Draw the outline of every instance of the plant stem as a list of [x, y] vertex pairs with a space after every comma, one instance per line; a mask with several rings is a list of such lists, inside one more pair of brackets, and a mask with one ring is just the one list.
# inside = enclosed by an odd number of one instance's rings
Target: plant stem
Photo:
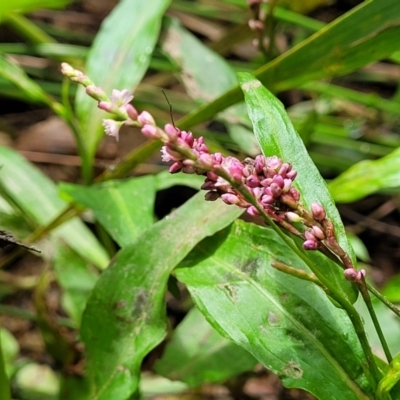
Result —
[[368, 290], [379, 300], [384, 304], [391, 310], [399, 317], [400, 317], [400, 309], [392, 303], [376, 289], [371, 285], [368, 283], [366, 283]]
[[364, 276], [361, 281], [358, 285], [358, 287], [361, 293], [370, 315], [384, 351], [388, 362], [390, 363], [393, 359], [387, 344], [386, 340], [382, 331], [374, 309], [371, 300], [365, 280]]

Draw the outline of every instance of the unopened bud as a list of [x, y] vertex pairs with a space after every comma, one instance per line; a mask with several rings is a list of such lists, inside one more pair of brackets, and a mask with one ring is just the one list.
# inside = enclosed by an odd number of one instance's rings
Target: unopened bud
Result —
[[94, 99], [98, 101], [107, 101], [108, 99], [108, 97], [102, 88], [98, 87], [94, 85], [88, 85], [85, 90], [88, 95]]
[[285, 217], [290, 221], [296, 223], [305, 221], [297, 214], [291, 211], [285, 213]]
[[345, 278], [351, 282], [361, 282], [365, 276], [366, 275], [366, 271], [364, 269], [360, 270], [359, 271], [353, 268], [348, 268], [344, 270], [344, 274]]
[[160, 138], [160, 134], [157, 127], [156, 126], [145, 124], [141, 129], [142, 134], [147, 138], [151, 140], [156, 140]]
[[314, 202], [311, 206], [311, 209], [314, 219], [318, 221], [323, 221], [326, 217], [326, 212], [322, 205], [321, 205], [318, 203]]
[[306, 250], [311, 250], [309, 251], [317, 250], [318, 248], [318, 242], [314, 240], [305, 240], [303, 244], [303, 248]]
[[134, 106], [128, 103], [125, 107], [125, 110], [131, 120], [136, 121], [138, 117], [138, 113]]
[[140, 124], [143, 125], [147, 125], [145, 124], [156, 126], [155, 121], [151, 114], [149, 112], [145, 111], [144, 111], [139, 114], [137, 119]]
[[323, 231], [317, 226], [312, 226], [312, 231], [315, 237], [321, 240], [323, 240], [325, 239], [325, 235]]

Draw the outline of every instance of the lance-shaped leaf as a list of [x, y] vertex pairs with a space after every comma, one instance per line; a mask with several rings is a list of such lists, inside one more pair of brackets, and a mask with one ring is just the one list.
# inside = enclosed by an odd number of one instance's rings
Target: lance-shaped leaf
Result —
[[91, 209], [98, 220], [109, 233], [116, 242], [122, 247], [133, 242], [138, 236], [151, 226], [154, 220], [153, 213], [155, 194], [154, 176], [147, 176], [145, 177], [134, 178], [124, 181], [111, 181], [86, 187], [76, 185], [66, 184], [61, 185], [61, 189], [73, 197], [75, 201]]
[[210, 240], [206, 239], [195, 248], [176, 270], [177, 278], [187, 286], [196, 305], [208, 320], [219, 332], [247, 350], [265, 366], [280, 376], [285, 386], [305, 389], [321, 399], [340, 400], [353, 400], [368, 399], [370, 388], [365, 379], [362, 366], [365, 360], [351, 322], [344, 311], [333, 306], [321, 288], [310, 282], [299, 279], [271, 268], [271, 261], [279, 261], [293, 267], [308, 271], [307, 267], [273, 230], [238, 221], [234, 225], [220, 232]]
[[[133, 91], [142, 78], [148, 67], [154, 47], [157, 41], [163, 14], [171, 0], [154, 0], [150, 2], [139, 0], [121, 0], [110, 15], [105, 19], [89, 53], [85, 72], [95, 84], [103, 88], [110, 95], [113, 88], [121, 90], [125, 88]], [[103, 135], [102, 119], [106, 117], [103, 111], [98, 110], [96, 102], [86, 94], [84, 89], [80, 86], [76, 99], [76, 107], [82, 132], [85, 136], [86, 155], [88, 159], [84, 162], [89, 163], [93, 157], [98, 143]]]
[[204, 202], [204, 193], [199, 193], [167, 217], [155, 224], [137, 239], [134, 243], [127, 246], [119, 252], [113, 265], [102, 274], [93, 291], [84, 314], [81, 332], [88, 356], [87, 368], [91, 378], [93, 393], [91, 399], [102, 400], [116, 399], [121, 400], [127, 399], [137, 390], [141, 363], [145, 355], [161, 341], [165, 334], [166, 322], [164, 299], [168, 277], [175, 267], [199, 241], [225, 227], [241, 214], [242, 210], [226, 205], [221, 202]]
[[[293, 185], [299, 190], [301, 196], [300, 200], [309, 210], [314, 201], [324, 206], [328, 217], [333, 221], [337, 238], [342, 248], [349, 253], [355, 263], [354, 253], [349, 243], [339, 214], [325, 182], [308, 154], [303, 142], [295, 130], [281, 102], [258, 81], [251, 75], [247, 73], [241, 73], [239, 77], [244, 94], [250, 118], [253, 124], [254, 133], [265, 156], [277, 155], [285, 161], [291, 163], [298, 173]], [[355, 302], [353, 287], [349, 283], [346, 289]], [[335, 274], [339, 280], [342, 273], [338, 267]]]
[[354, 165], [329, 183], [329, 188], [335, 200], [343, 203], [355, 201], [381, 190], [399, 188], [400, 186], [400, 149], [397, 149], [388, 155], [378, 160], [364, 160]]
[[163, 356], [154, 366], [156, 372], [170, 379], [182, 381], [193, 387], [197, 387], [204, 383], [211, 382], [220, 382], [246, 371], [252, 370], [257, 363], [256, 359], [245, 350], [236, 344], [220, 335], [205, 319], [203, 315], [199, 312], [197, 308], [193, 308], [174, 331], [171, 341], [167, 345]]
[[[68, 204], [63, 201], [59, 196], [58, 189], [54, 183], [19, 154], [11, 149], [4, 147], [0, 147], [0, 187], [20, 210], [22, 210], [26, 219], [40, 225], [46, 225], [65, 210]], [[92, 233], [82, 222], [79, 218], [74, 218], [55, 229], [51, 234], [61, 239], [85, 259], [93, 263], [102, 269], [108, 264], [109, 260], [108, 256], [105, 250]]]

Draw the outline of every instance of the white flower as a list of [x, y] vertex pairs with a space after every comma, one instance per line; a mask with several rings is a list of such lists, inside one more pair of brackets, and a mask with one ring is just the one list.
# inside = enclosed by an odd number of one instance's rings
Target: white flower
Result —
[[119, 108], [125, 107], [133, 98], [133, 96], [129, 91], [128, 89], [118, 90], [113, 88], [112, 93], [110, 99], [112, 104], [116, 107]]
[[115, 137], [118, 142], [119, 136], [119, 130], [122, 125], [123, 125], [124, 121], [117, 121], [110, 119], [104, 119], [102, 125], [104, 126], [105, 132], [107, 135]]

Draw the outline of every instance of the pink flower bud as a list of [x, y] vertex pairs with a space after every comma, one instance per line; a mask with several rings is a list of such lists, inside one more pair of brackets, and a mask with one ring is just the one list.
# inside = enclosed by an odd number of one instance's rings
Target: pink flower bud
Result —
[[144, 111], [139, 114], [137, 119], [140, 124], [143, 125], [147, 124], [150, 125], [156, 126], [155, 121], [151, 114], [149, 112], [145, 111]]
[[103, 89], [94, 85], [90, 85], [86, 87], [86, 92], [89, 96], [98, 101], [106, 101], [108, 100], [107, 96], [103, 90]]
[[318, 203], [314, 202], [311, 206], [311, 209], [314, 219], [318, 221], [323, 221], [326, 217], [326, 212], [322, 205], [321, 205]]
[[247, 208], [247, 213], [252, 216], [258, 216], [260, 215], [258, 210], [253, 206], [251, 206]]
[[312, 232], [308, 230], [307, 229], [304, 233], [304, 235], [307, 241], [308, 240], [316, 241], [316, 238]]
[[238, 204], [240, 203], [240, 199], [235, 195], [230, 193], [225, 193], [221, 195], [221, 199], [227, 204]]
[[164, 130], [168, 137], [171, 141], [175, 141], [177, 138], [180, 132], [181, 131], [171, 124], [167, 124], [164, 126]]
[[180, 172], [182, 170], [182, 166], [183, 166], [181, 162], [180, 161], [176, 161], [178, 162], [175, 162], [170, 166], [169, 171], [172, 174]]
[[253, 174], [253, 175], [248, 176], [246, 179], [246, 183], [250, 188], [254, 188], [259, 186], [260, 182], [257, 176]]
[[318, 226], [314, 226], [311, 228], [313, 233], [315, 237], [321, 240], [323, 240], [325, 239], [325, 235], [323, 231]]
[[141, 128], [141, 130], [142, 134], [147, 138], [151, 140], [155, 140], [160, 139], [160, 133], [157, 127], [152, 125], [146, 124]]
[[316, 241], [312, 240], [307, 240], [303, 243], [302, 247], [306, 250], [310, 250], [310, 251], [319, 249], [318, 248], [318, 243]]
[[138, 117], [138, 113], [136, 109], [131, 104], [127, 104], [125, 107], [125, 110], [127, 114], [131, 120], [136, 121]]
[[113, 113], [115, 109], [114, 108], [113, 104], [110, 102], [104, 101], [100, 101], [98, 104], [98, 108], [109, 113]]
[[345, 278], [351, 282], [361, 282], [366, 275], [366, 271], [363, 269], [359, 271], [353, 268], [348, 268], [344, 270], [344, 274]]
[[284, 188], [284, 180], [281, 175], [275, 175], [273, 178], [273, 182], [276, 184], [282, 189]]

